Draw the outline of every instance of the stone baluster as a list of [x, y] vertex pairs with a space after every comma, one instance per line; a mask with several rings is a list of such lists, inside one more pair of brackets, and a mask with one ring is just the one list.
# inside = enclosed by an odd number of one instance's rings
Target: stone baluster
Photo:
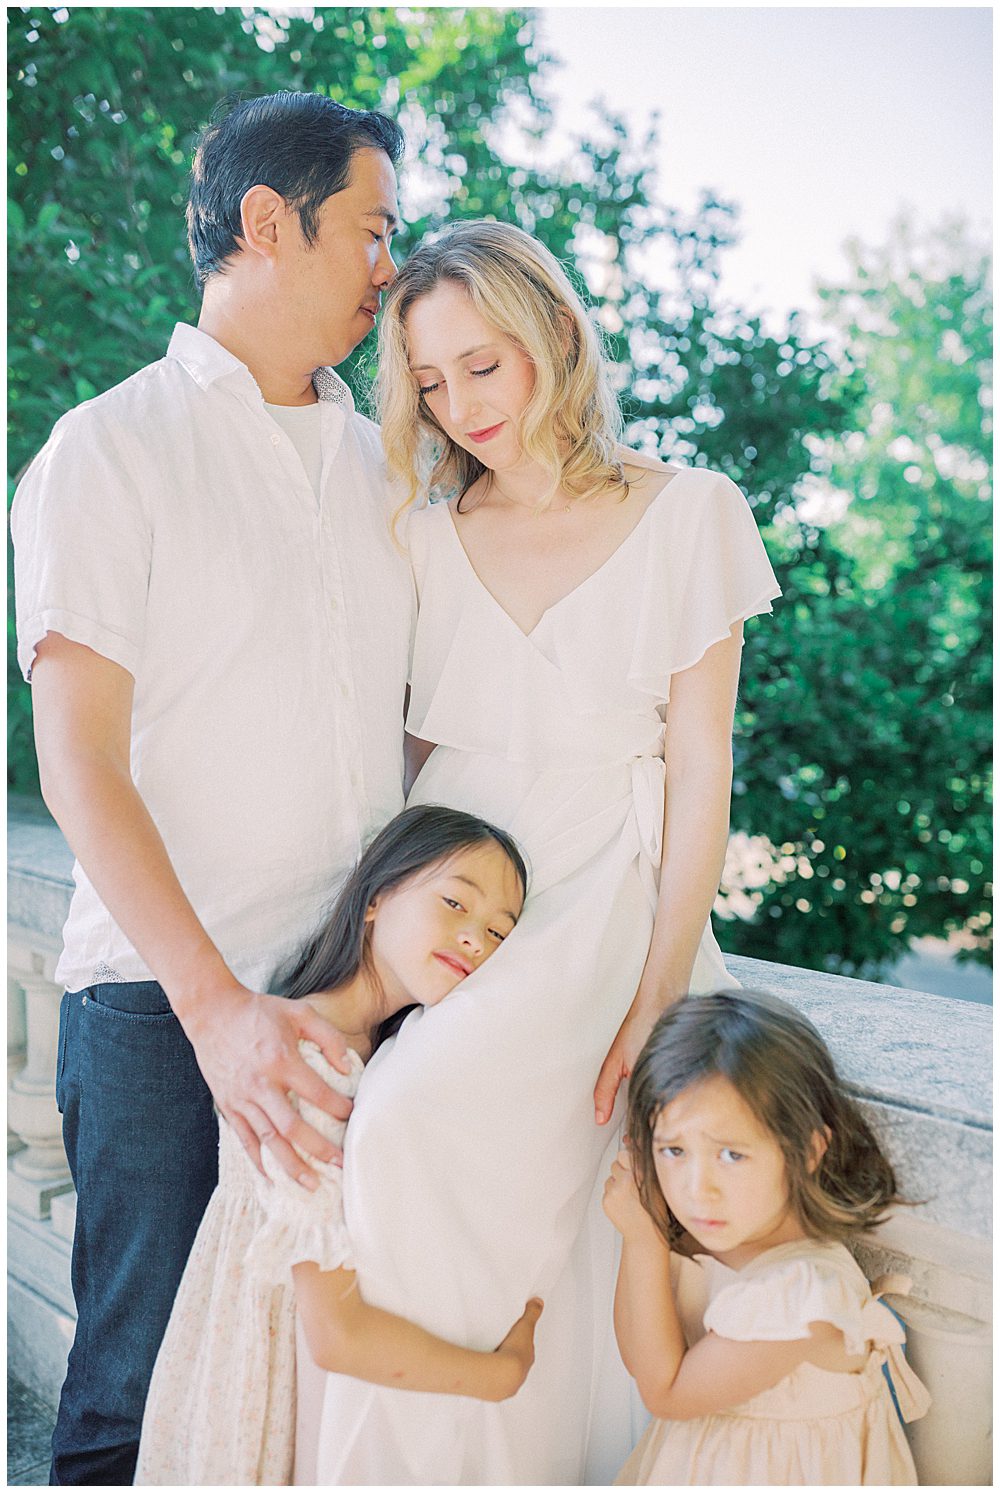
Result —
[[[26, 1059], [26, 1033], [24, 992], [18, 981], [8, 973], [7, 988], [7, 1072], [8, 1091], [13, 1079], [24, 1066]], [[8, 1117], [7, 1138], [8, 1155], [23, 1148], [23, 1143], [12, 1128]]]
[[52, 1199], [72, 1188], [61, 1133], [61, 1121], [55, 1101], [55, 1082], [61, 990], [51, 979], [51, 956], [27, 950], [10, 950], [13, 978], [23, 993], [25, 1062], [9, 1081], [8, 1124], [22, 1145], [8, 1161], [8, 1201], [26, 1215], [38, 1219], [49, 1217]]

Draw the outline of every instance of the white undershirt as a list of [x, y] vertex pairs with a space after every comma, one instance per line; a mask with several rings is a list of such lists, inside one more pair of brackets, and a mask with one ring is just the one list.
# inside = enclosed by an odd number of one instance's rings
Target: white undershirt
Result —
[[302, 406], [287, 406], [271, 404], [265, 401], [265, 409], [280, 426], [292, 441], [315, 494], [319, 497], [322, 469], [322, 412], [320, 402]]

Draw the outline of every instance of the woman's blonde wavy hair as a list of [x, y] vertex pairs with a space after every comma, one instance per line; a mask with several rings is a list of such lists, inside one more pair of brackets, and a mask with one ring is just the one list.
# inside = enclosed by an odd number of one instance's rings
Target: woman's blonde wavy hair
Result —
[[534, 365], [535, 385], [516, 432], [522, 452], [549, 474], [552, 482], [537, 504], [543, 510], [560, 489], [574, 498], [591, 496], [613, 485], [628, 493], [619, 449], [623, 422], [599, 338], [584, 305], [558, 261], [544, 246], [515, 225], [476, 219], [449, 226], [435, 241], [421, 243], [405, 262], [386, 297], [380, 319], [378, 372], [374, 398], [390, 473], [408, 485], [401, 513], [425, 491], [443, 496], [463, 495], [486, 469], [480, 460], [450, 440], [423, 401], [410, 368], [406, 321], [411, 306], [444, 281], [462, 287], [481, 316], [517, 344]]

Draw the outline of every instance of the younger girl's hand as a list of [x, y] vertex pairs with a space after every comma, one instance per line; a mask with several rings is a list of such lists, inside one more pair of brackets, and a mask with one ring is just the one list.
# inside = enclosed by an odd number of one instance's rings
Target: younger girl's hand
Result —
[[628, 1150], [621, 1149], [613, 1164], [603, 1193], [603, 1208], [606, 1215], [626, 1240], [637, 1240], [651, 1237], [662, 1238], [655, 1224], [642, 1204], [633, 1170], [632, 1158]]
[[543, 1302], [538, 1298], [532, 1298], [527, 1304], [524, 1312], [495, 1350], [495, 1356], [502, 1365], [500, 1386], [495, 1398], [499, 1400], [510, 1398], [519, 1390], [534, 1362], [534, 1331], [543, 1308]]

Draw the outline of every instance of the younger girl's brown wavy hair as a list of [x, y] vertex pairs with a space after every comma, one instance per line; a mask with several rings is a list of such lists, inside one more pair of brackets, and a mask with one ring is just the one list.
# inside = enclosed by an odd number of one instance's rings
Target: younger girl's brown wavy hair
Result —
[[[656, 1178], [653, 1133], [659, 1112], [688, 1088], [716, 1076], [725, 1077], [778, 1143], [784, 1155], [790, 1204], [806, 1233], [814, 1238], [845, 1241], [882, 1223], [889, 1205], [901, 1202], [893, 1169], [856, 1102], [846, 1093], [827, 1048], [811, 1022], [788, 1004], [766, 993], [728, 990], [702, 996], [686, 996], [660, 1018], [639, 1056], [629, 1086], [627, 1130], [642, 1203], [669, 1242], [674, 1242], [681, 1232], [664, 1199]], [[829, 1141], [818, 1165], [813, 1165], [817, 1132]]]

